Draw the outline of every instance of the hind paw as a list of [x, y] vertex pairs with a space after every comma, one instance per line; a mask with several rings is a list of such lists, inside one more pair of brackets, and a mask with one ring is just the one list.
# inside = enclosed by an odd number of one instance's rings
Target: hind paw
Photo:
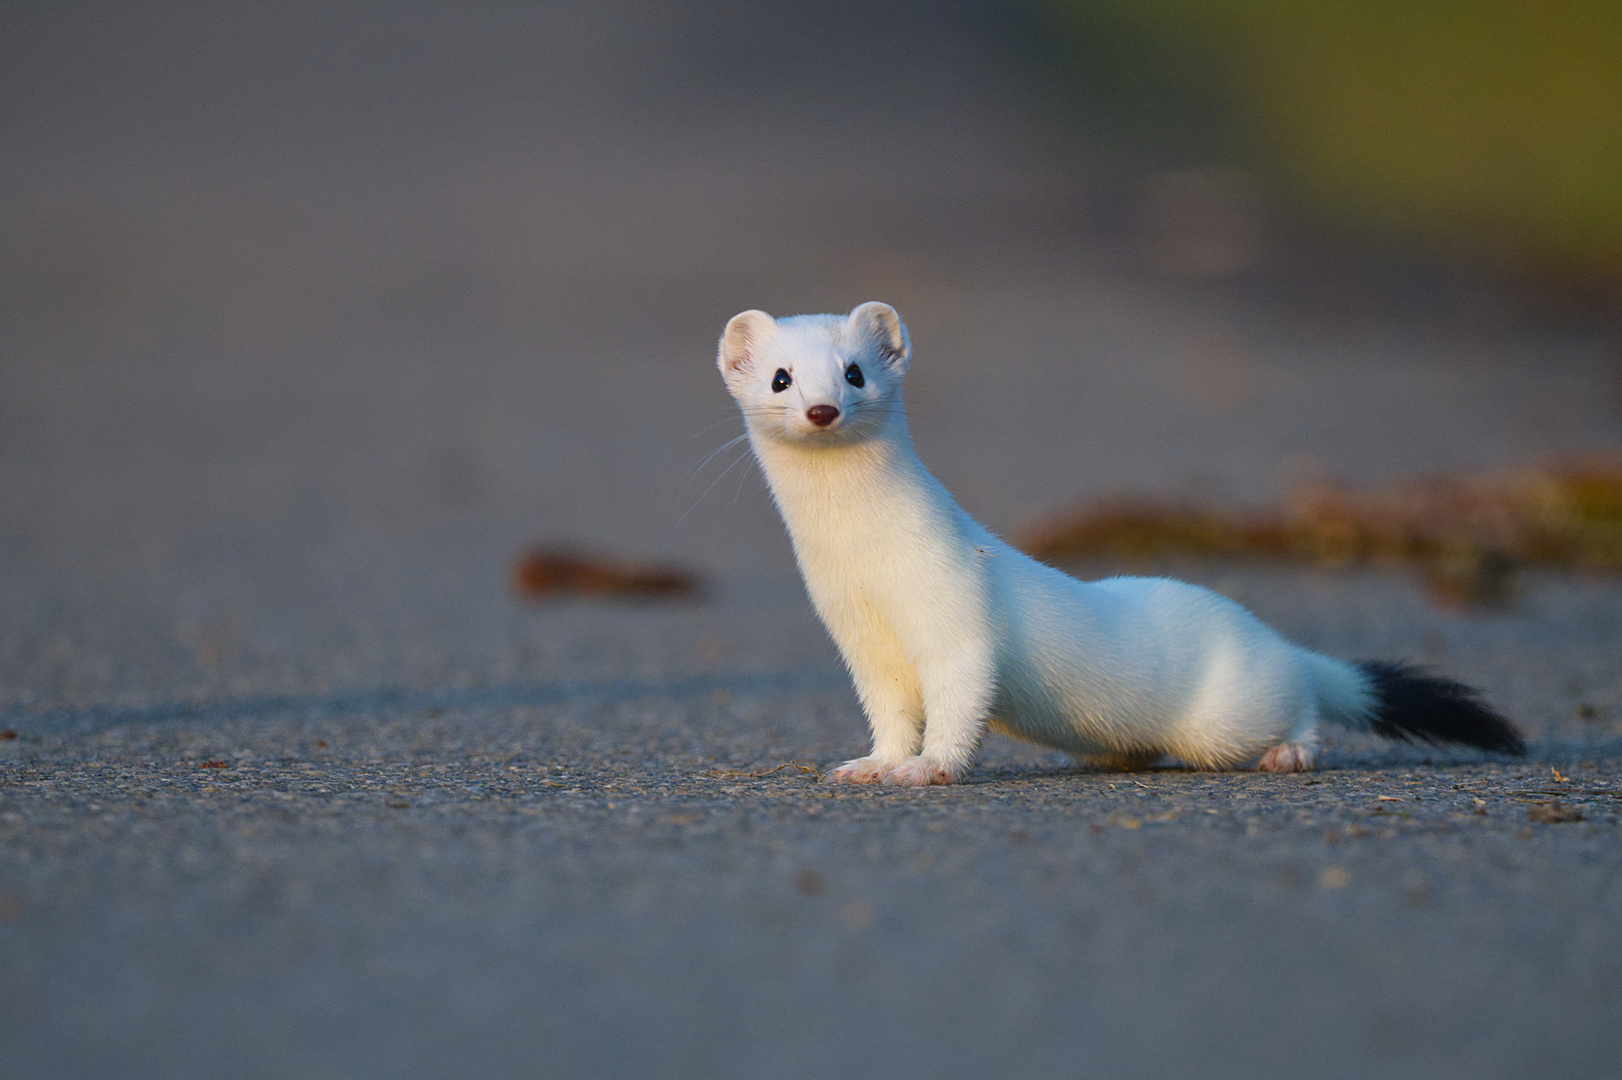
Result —
[[1310, 747], [1297, 743], [1286, 742], [1274, 746], [1264, 753], [1255, 767], [1257, 771], [1284, 773], [1308, 771], [1314, 768], [1314, 752]]

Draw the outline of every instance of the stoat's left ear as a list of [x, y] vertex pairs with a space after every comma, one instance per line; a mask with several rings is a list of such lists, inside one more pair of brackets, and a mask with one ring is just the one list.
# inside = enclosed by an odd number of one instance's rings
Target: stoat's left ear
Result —
[[735, 378], [749, 374], [753, 354], [776, 332], [776, 322], [767, 312], [752, 309], [735, 315], [727, 323], [720, 340], [717, 360], [718, 368], [729, 383]]
[[849, 315], [849, 324], [853, 330], [873, 341], [882, 360], [899, 373], [904, 373], [910, 356], [910, 341], [907, 330], [898, 313], [889, 304], [873, 301], [858, 305]]

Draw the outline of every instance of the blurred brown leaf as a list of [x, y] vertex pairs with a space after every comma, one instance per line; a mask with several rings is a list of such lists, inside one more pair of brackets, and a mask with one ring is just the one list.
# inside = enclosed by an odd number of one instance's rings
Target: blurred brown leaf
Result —
[[533, 599], [564, 595], [630, 598], [682, 598], [696, 595], [700, 586], [696, 575], [676, 567], [618, 561], [572, 550], [542, 548], [525, 553], [515, 563], [512, 579], [515, 592], [521, 597]]

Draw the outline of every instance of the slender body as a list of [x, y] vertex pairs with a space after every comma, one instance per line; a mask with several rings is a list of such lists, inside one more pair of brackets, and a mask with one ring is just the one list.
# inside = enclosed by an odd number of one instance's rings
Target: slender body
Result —
[[717, 363], [744, 415], [750, 443], [788, 530], [809, 595], [849, 669], [872, 731], [873, 752], [831, 770], [829, 780], [920, 785], [952, 782], [964, 774], [987, 727], [1109, 767], [1145, 766], [1168, 754], [1202, 769], [1251, 764], [1271, 772], [1311, 769], [1321, 720], [1403, 739], [1456, 742], [1523, 753], [1520, 736], [1466, 687], [1393, 663], [1347, 664], [1288, 643], [1240, 606], [1206, 589], [1169, 579], [1121, 577], [1086, 583], [1028, 558], [969, 517], [917, 458], [908, 431], [901, 386], [911, 357], [907, 330], [892, 307], [870, 301], [845, 316], [815, 315], [776, 320], [762, 311], [747, 311], [728, 321]]

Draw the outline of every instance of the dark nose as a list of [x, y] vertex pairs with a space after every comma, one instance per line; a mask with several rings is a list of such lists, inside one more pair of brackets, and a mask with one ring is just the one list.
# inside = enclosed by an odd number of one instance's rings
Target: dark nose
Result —
[[838, 407], [825, 404], [811, 406], [807, 411], [807, 417], [814, 424], [820, 427], [825, 427], [834, 421], [839, 415]]

